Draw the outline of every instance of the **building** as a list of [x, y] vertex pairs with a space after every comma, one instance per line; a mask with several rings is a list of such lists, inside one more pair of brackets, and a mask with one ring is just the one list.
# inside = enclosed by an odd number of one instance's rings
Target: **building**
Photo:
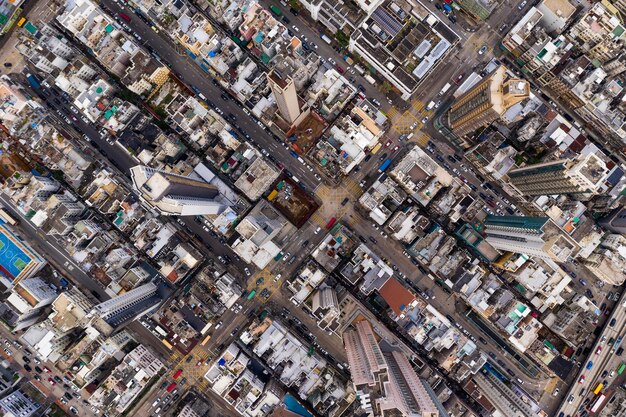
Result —
[[573, 193], [595, 193], [604, 182], [609, 172], [605, 163], [597, 156], [592, 153], [582, 158], [566, 160], [561, 160], [537, 164], [509, 171], [508, 176], [510, 183], [523, 195], [533, 196], [538, 195], [566, 194]]
[[177, 215], [181, 216], [196, 215], [215, 215], [224, 211], [226, 207], [220, 196], [219, 188], [199, 178], [179, 175], [139, 165], [130, 169], [134, 188], [140, 192], [140, 197], [149, 204], [157, 209], [162, 215]]
[[32, 277], [46, 264], [45, 260], [26, 243], [24, 242], [12, 232], [11, 228], [5, 224], [0, 223], [0, 282], [8, 288], [10, 288], [21, 280], [27, 278]]
[[[506, 384], [492, 374], [484, 371], [475, 375], [472, 382], [467, 384], [474, 387], [474, 389], [468, 389], [467, 385], [465, 388], [474, 398], [479, 399], [484, 395], [492, 406], [503, 415], [507, 416], [524, 417], [533, 417], [537, 415], [530, 406], [530, 405], [523, 401], [521, 396], [516, 392], [512, 391]], [[478, 390], [482, 395], [477, 392]]]
[[27, 396], [21, 391], [17, 390], [0, 400], [0, 409], [2, 409], [4, 417], [29, 417], [35, 414], [35, 413], [41, 406]]
[[91, 316], [95, 316], [100, 318], [112, 326], [119, 325], [124, 322], [144, 314], [149, 311], [158, 307], [160, 300], [157, 293], [157, 287], [154, 283], [150, 282], [127, 292], [122, 295], [112, 298], [95, 306], [90, 313]]
[[506, 67], [500, 66], [490, 74], [465, 93], [455, 100], [448, 113], [448, 123], [456, 135], [461, 137], [473, 133], [477, 129], [485, 126], [500, 118], [506, 111], [514, 105], [529, 97], [530, 87], [527, 81], [508, 77]]
[[486, 241], [498, 250], [508, 252], [521, 253], [531, 256], [535, 256], [545, 260], [550, 260], [560, 262], [566, 262], [569, 257], [574, 257], [581, 248], [570, 238], [561, 232], [559, 228], [546, 217], [514, 216], [498, 216], [488, 215], [484, 221]]
[[267, 76], [268, 81], [276, 102], [280, 114], [285, 121], [291, 125], [293, 125], [300, 115], [301, 111], [300, 106], [298, 101], [298, 97], [294, 81], [291, 77], [283, 76], [278, 72], [272, 70]]
[[379, 416], [385, 415], [433, 417], [439, 417], [439, 411], [435, 403], [436, 397], [431, 396], [425, 383], [417, 375], [405, 355], [401, 352], [379, 343], [370, 323], [364, 320], [354, 324], [355, 329], [344, 332], [343, 338], [352, 377], [356, 392], [360, 399], [362, 408]]
[[583, 261], [588, 269], [597, 277], [603, 281], [612, 285], [622, 285], [626, 279], [626, 238], [620, 234], [607, 234], [604, 238], [599, 247], [588, 257]]
[[49, 284], [38, 277], [30, 277], [22, 280], [14, 286], [9, 296], [6, 301], [5, 305], [10, 311], [10, 315], [8, 310], [4, 312], [3, 317], [9, 325], [13, 326], [13, 331], [18, 331], [35, 323], [38, 319], [39, 315], [44, 307], [52, 303], [57, 296], [56, 291], [51, 288]]

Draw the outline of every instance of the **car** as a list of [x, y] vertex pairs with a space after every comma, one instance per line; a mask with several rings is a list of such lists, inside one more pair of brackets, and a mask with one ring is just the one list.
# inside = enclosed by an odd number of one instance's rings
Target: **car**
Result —
[[342, 200], [341, 205], [344, 206], [349, 202], [349, 197], [346, 197]]
[[598, 346], [596, 350], [595, 354], [598, 355], [600, 354], [602, 350], [602, 346]]
[[28, 357], [24, 355], [22, 358], [24, 362], [25, 363], [27, 364], [31, 362], [31, 361]]
[[315, 231], [314, 232], [315, 236], [316, 235], [321, 231], [321, 227], [317, 227]]
[[345, 71], [341, 66], [337, 65], [335, 67], [337, 71], [341, 74], [344, 74], [345, 72]]
[[505, 365], [505, 364], [502, 360], [498, 359], [497, 362], [499, 365], [504, 367]]
[[46, 373], [51, 373], [51, 370], [49, 368], [45, 367], [43, 368]]
[[398, 145], [397, 145], [390, 151], [393, 153], [394, 153], [399, 150], [400, 146]]
[[454, 83], [458, 85], [463, 78], [464, 78], [465, 74], [466, 73], [462, 73], [458, 75], [454, 82]]
[[483, 55], [487, 50], [487, 45], [483, 45], [479, 50], [478, 53], [479, 55]]
[[56, 385], [56, 382], [50, 377], [49, 379], [48, 377], [48, 382], [52, 385]]
[[426, 124], [428, 122], [429, 118], [427, 115], [426, 117], [424, 117], [421, 121], [422, 124]]
[[69, 409], [72, 413], [77, 415], [78, 414], [78, 410], [74, 407], [72, 405]]
[[246, 267], [245, 266], [244, 271], [246, 275], [247, 276], [251, 276], [251, 273], [248, 267]]
[[518, 5], [518, 9], [521, 10], [526, 6], [527, 2], [527, 0], [524, 0], [523, 2]]
[[392, 144], [392, 140], [390, 139], [385, 143], [384, 147], [387, 148]]
[[223, 324], [223, 323], [221, 320], [217, 322], [215, 326], [215, 328], [216, 330], [220, 328]]
[[609, 326], [610, 327], [614, 327], [614, 326], [616, 323], [616, 318], [614, 318], [610, 321]]
[[443, 8], [441, 4], [437, 3], [436, 2], [435, 7], [439, 10], [443, 10]]
[[502, 25], [501, 25], [499, 29], [499, 32], [503, 32], [508, 27], [506, 23]]
[[328, 62], [332, 65], [334, 66], [338, 64], [331, 58], [328, 58]]
[[506, 369], [506, 370], [508, 374], [512, 376], [513, 377], [515, 377], [515, 373], [509, 368]]
[[23, 367], [26, 371], [31, 372], [32, 370], [32, 369], [28, 364], [24, 364]]
[[372, 243], [377, 244], [377, 240], [372, 236], [370, 236], [369, 239]]
[[579, 379], [578, 380], [578, 384], [582, 384], [583, 383], [585, 379], [585, 375], [581, 375]]
[[579, 282], [582, 286], [586, 286], [587, 284], [587, 282], [585, 280], [581, 278], [580, 280], [579, 278]]
[[14, 65], [12, 63], [8, 62], [7, 62], [3, 64], [5, 66], [3, 67], [10, 68]]

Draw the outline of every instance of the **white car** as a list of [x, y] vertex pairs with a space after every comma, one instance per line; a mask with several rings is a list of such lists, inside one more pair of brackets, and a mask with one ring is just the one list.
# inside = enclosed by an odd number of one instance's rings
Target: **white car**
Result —
[[299, 32], [299, 28], [298, 28], [294, 25], [292, 25], [292, 29], [296, 32]]
[[245, 267], [244, 270], [245, 273], [247, 277], [251, 276], [251, 272], [250, 272], [249, 268]]
[[328, 62], [332, 64], [332, 65], [336, 65], [336, 63], [332, 58], [328, 58]]

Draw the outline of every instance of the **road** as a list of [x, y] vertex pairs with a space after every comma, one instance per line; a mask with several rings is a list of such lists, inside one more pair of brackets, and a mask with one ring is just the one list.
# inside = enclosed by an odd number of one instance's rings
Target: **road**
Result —
[[[12, 368], [16, 369], [24, 381], [28, 381], [42, 392], [46, 397], [46, 402], [38, 412], [42, 412], [52, 403], [56, 403], [59, 407], [68, 412], [70, 406], [76, 407], [80, 415], [89, 415], [93, 414], [87, 402], [81, 397], [80, 390], [73, 384], [69, 381], [63, 381], [64, 375], [55, 368], [53, 363], [45, 361], [41, 361], [34, 355], [20, 344], [16, 346], [15, 343], [19, 343], [15, 335], [9, 333], [4, 327], [0, 327], [0, 333], [2, 337], [2, 349], [1, 356], [11, 364]], [[67, 397], [62, 403], [61, 398], [67, 393], [72, 398], [67, 401]], [[25, 365], [30, 367], [31, 371], [26, 370]], [[8, 350], [12, 355], [7, 354], [4, 349]], [[40, 369], [41, 373], [37, 371], [36, 367]], [[59, 380], [54, 380], [55, 376]], [[46, 369], [50, 370], [49, 374]], [[49, 382], [51, 378], [53, 382]]]
[[[610, 387], [614, 380], [607, 376], [603, 377], [603, 371], [609, 373], [617, 368], [623, 360], [619, 355], [618, 357], [608, 344], [609, 339], [615, 339], [626, 334], [626, 309], [624, 305], [626, 297], [622, 296], [613, 312], [608, 319], [610, 321], [615, 319], [615, 323], [612, 327], [609, 323], [604, 329], [598, 340], [594, 343], [588, 357], [584, 360], [574, 383], [569, 388], [566, 395], [564, 396], [565, 400], [557, 412], [572, 416], [580, 412], [585, 399], [594, 397], [593, 391], [599, 383], [606, 382], [603, 391]], [[592, 363], [591, 369], [587, 369], [590, 360]], [[597, 351], [599, 346], [602, 351]], [[583, 381], [580, 380], [584, 377]]]
[[[227, 115], [232, 113], [235, 117], [241, 131], [247, 132], [251, 136], [250, 140], [260, 148], [268, 150], [272, 154], [274, 159], [284, 164], [286, 169], [301, 180], [310, 190], [315, 189], [320, 181], [312, 176], [307, 168], [296, 159], [292, 157], [287, 149], [281, 145], [281, 140], [273, 136], [265, 129], [260, 129], [255, 119], [244, 112], [241, 104], [232, 98], [225, 100], [219, 97], [224, 93], [223, 89], [212, 82], [212, 77], [204, 71], [186, 54], [180, 55], [171, 41], [164, 32], [157, 33], [139, 18], [133, 18], [128, 26], [143, 39], [143, 45], [148, 47], [157, 52], [163, 62], [171, 63], [171, 69], [175, 74], [182, 75], [182, 81], [189, 83], [193, 80], [193, 85], [205, 96], [216, 101], [207, 104], [217, 106]], [[103, 0], [102, 2], [114, 15], [122, 10], [119, 5], [111, 0]]]

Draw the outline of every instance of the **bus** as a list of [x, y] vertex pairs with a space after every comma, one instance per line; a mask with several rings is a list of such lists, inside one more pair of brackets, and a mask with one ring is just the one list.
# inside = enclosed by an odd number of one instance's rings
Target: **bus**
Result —
[[256, 294], [256, 290], [253, 290], [248, 294], [247, 299], [247, 300], [251, 300], [255, 295]]
[[626, 363], [620, 363], [622, 364], [618, 367], [617, 372], [617, 374], [620, 375], [623, 373], [626, 368]]
[[604, 393], [597, 398], [590, 409], [591, 413], [596, 413], [599, 409], [603, 403], [606, 398], [606, 396]]
[[379, 168], [378, 171], [381, 172], [381, 173], [386, 171], [391, 164], [391, 160], [389, 159], [388, 159], [384, 161]]
[[119, 17], [128, 23], [132, 22], [131, 21], [131, 18], [127, 15], [125, 13], [119, 12], [118, 15]]
[[596, 387], [594, 391], [592, 392], [596, 395], [599, 394], [599, 393], [602, 389], [603, 388], [603, 384], [601, 383], [599, 383]]
[[166, 390], [168, 393], [172, 392], [177, 385], [178, 384], [174, 382], [170, 384], [166, 389]]
[[371, 154], [374, 155], [381, 149], [382, 145], [383, 144], [379, 143], [372, 149]]
[[334, 217], [329, 220], [330, 221], [326, 224], [325, 228], [328, 229], [332, 228], [333, 226], [336, 222], [336, 217]]
[[18, 27], [22, 27], [26, 21], [26, 18], [22, 17], [18, 22], [17, 25]]
[[271, 12], [276, 16], [278, 17], [282, 15], [282, 14], [281, 10], [277, 7], [273, 5], [271, 5], [270, 8]]
[[201, 346], [205, 346], [211, 338], [211, 335], [207, 335], [203, 340], [201, 343]]
[[183, 372], [183, 370], [181, 369], [179, 369], [174, 373], [173, 378], [173, 379], [177, 379]]

